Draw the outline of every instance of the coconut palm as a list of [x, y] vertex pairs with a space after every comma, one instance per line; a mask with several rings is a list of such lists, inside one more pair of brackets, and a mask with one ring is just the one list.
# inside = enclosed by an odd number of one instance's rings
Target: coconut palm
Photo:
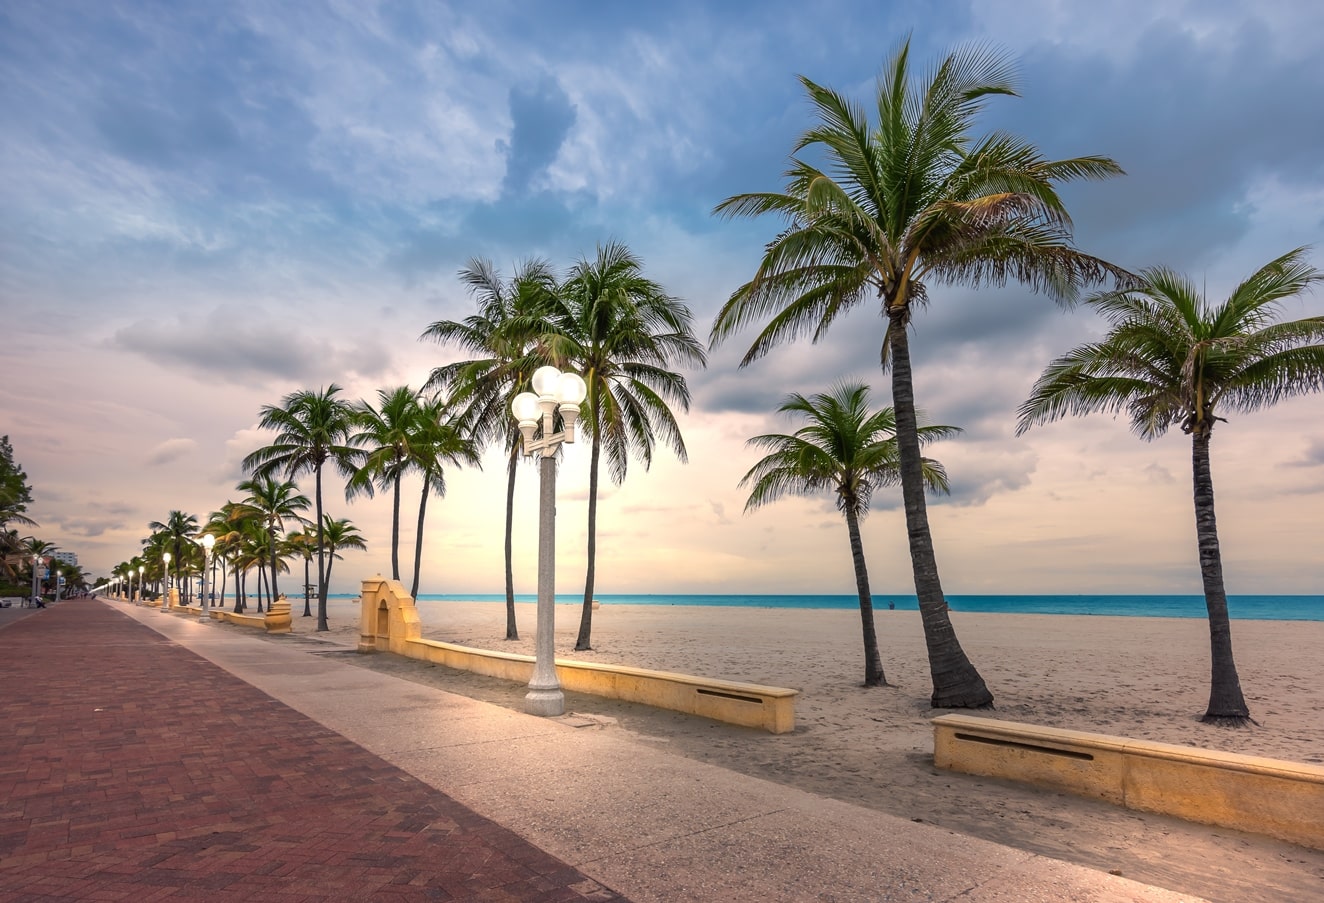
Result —
[[1088, 302], [1111, 326], [1103, 340], [1079, 346], [1049, 364], [1020, 410], [1018, 432], [1065, 416], [1100, 411], [1130, 414], [1132, 430], [1147, 441], [1160, 437], [1174, 424], [1191, 437], [1194, 505], [1199, 562], [1210, 627], [1211, 649], [1211, 692], [1203, 722], [1241, 726], [1251, 720], [1235, 666], [1217, 530], [1210, 459], [1211, 434], [1222, 410], [1250, 413], [1290, 397], [1324, 389], [1324, 316], [1286, 322], [1278, 321], [1282, 300], [1302, 293], [1324, 276], [1305, 261], [1305, 249], [1298, 248], [1268, 263], [1243, 281], [1222, 304], [1210, 304], [1191, 280], [1163, 267], [1144, 270], [1137, 287], [1098, 294]]
[[419, 400], [417, 433], [410, 449], [410, 463], [423, 479], [418, 513], [414, 569], [410, 595], [416, 599], [419, 588], [425, 519], [429, 496], [435, 493], [439, 498], [444, 497], [446, 490], [445, 465], [460, 466], [464, 464], [481, 467], [481, 460], [473, 442], [462, 432], [449, 404], [442, 396], [433, 396]]
[[781, 343], [807, 334], [816, 342], [844, 312], [877, 297], [886, 322], [882, 358], [890, 372], [910, 553], [932, 674], [934, 707], [990, 707], [994, 698], [959, 644], [949, 618], [928, 523], [908, 338], [912, 309], [927, 302], [931, 284], [1000, 285], [1014, 279], [1067, 300], [1080, 285], [1123, 272], [1072, 247], [1071, 222], [1055, 188], [1058, 182], [1115, 175], [1121, 169], [1102, 156], [1048, 162], [1034, 146], [1003, 132], [973, 140], [972, 121], [990, 96], [1015, 94], [1011, 66], [1000, 54], [976, 47], [952, 52], [922, 79], [911, 74], [908, 40], [892, 56], [877, 83], [876, 120], [844, 95], [800, 77], [818, 119], [794, 144], [784, 191], [735, 195], [715, 209], [723, 217], [777, 215], [786, 227], [771, 241], [753, 278], [735, 291], [716, 317], [710, 337], [714, 345], [752, 323], [767, 321], [740, 362], [746, 366]]
[[[777, 413], [800, 416], [807, 422], [793, 434], [768, 434], [752, 437], [746, 444], [770, 452], [746, 473], [739, 485], [752, 487], [745, 509], [749, 512], [788, 495], [814, 496], [831, 491], [846, 521], [860, 607], [865, 655], [865, 686], [887, 686], [876, 637], [871, 594], [859, 523], [868, 512], [874, 489], [900, 483], [894, 410], [869, 411], [867, 385], [843, 383], [826, 392], [808, 397], [792, 392], [779, 408]], [[922, 462], [926, 484], [930, 490], [947, 491], [946, 472], [938, 462], [926, 458]], [[920, 426], [921, 441], [948, 438], [961, 430], [947, 426]]]
[[378, 408], [364, 400], [354, 406], [354, 430], [349, 439], [350, 444], [364, 451], [360, 465], [347, 481], [346, 496], [351, 498], [360, 494], [373, 495], [375, 487], [392, 490], [393, 500], [391, 551], [392, 579], [400, 581], [399, 540], [402, 480], [409, 469], [419, 441], [420, 419], [418, 393], [407, 386], [378, 390]]
[[284, 545], [290, 554], [298, 556], [303, 559], [305, 570], [304, 588], [305, 606], [304, 617], [311, 617], [311, 587], [309, 571], [314, 554], [319, 548], [318, 536], [322, 533], [320, 529], [316, 532], [310, 532], [306, 530], [294, 531], [287, 534]]
[[347, 519], [332, 519], [329, 515], [325, 515], [323, 534], [325, 539], [328, 558], [327, 565], [327, 579], [329, 583], [333, 561], [344, 557], [338, 554], [339, 550], [346, 549], [366, 550], [367, 544], [365, 540], [354, 525]]
[[521, 436], [508, 408], [514, 395], [527, 390], [533, 370], [547, 362], [537, 354], [536, 337], [547, 331], [545, 322], [557, 289], [557, 281], [547, 261], [536, 259], [521, 264], [508, 282], [489, 260], [474, 258], [458, 274], [478, 303], [478, 312], [460, 321], [435, 321], [420, 337], [458, 346], [475, 357], [434, 368], [425, 387], [450, 392], [453, 404], [464, 408], [458, 419], [462, 430], [479, 446], [500, 443], [507, 453], [506, 509], [504, 547], [507, 640], [519, 639], [515, 613], [512, 546], [515, 485], [521, 446]]
[[671, 405], [688, 411], [690, 396], [685, 377], [667, 368], [677, 365], [706, 366], [706, 357], [702, 345], [693, 334], [690, 308], [644, 275], [642, 261], [621, 244], [613, 242], [598, 247], [594, 260], [580, 259], [560, 287], [551, 321], [552, 331], [542, 338], [543, 347], [554, 364], [580, 371], [588, 388], [579, 423], [591, 441], [588, 510], [587, 568], [580, 626], [575, 650], [591, 649], [592, 604], [595, 580], [597, 501], [601, 458], [605, 452], [610, 478], [619, 485], [626, 477], [630, 455], [636, 455], [646, 469], [650, 466], [655, 443], [660, 439], [683, 461], [687, 460], [685, 445]]
[[291, 481], [280, 481], [269, 475], [257, 476], [239, 483], [236, 488], [248, 495], [235, 507], [236, 514], [251, 516], [262, 523], [267, 536], [266, 551], [268, 555], [271, 575], [269, 600], [274, 602], [278, 597], [277, 581], [279, 550], [277, 534], [283, 532], [285, 522], [291, 520], [302, 523], [302, 513], [308, 509], [310, 502], [307, 497], [298, 492], [297, 486]]
[[278, 431], [275, 442], [250, 454], [243, 460], [243, 467], [259, 475], [281, 472], [289, 479], [294, 480], [301, 474], [311, 472], [315, 478], [314, 501], [318, 534], [316, 540], [319, 570], [318, 611], [318, 631], [327, 631], [324, 538], [320, 533], [323, 520], [323, 469], [329, 461], [343, 476], [350, 477], [364, 453], [348, 443], [354, 420], [352, 406], [338, 398], [341, 388], [333, 383], [317, 392], [304, 390], [286, 395], [279, 406], [263, 406], [259, 427]]
[[152, 521], [148, 525], [149, 529], [165, 534], [168, 538], [169, 547], [172, 554], [171, 569], [175, 584], [179, 587], [179, 574], [183, 563], [183, 551], [192, 543], [192, 538], [198, 531], [198, 521], [196, 516], [172, 509], [165, 522]]
[[[232, 563], [241, 538], [235, 516], [235, 502], [228, 501], [218, 510], [210, 513], [200, 532], [212, 535], [215, 539], [212, 560], [213, 570], [219, 567], [221, 574], [221, 579], [217, 597], [223, 603], [227, 587], [227, 563]], [[238, 574], [235, 568], [236, 590], [236, 604], [235, 611], [241, 611], [238, 587]]]

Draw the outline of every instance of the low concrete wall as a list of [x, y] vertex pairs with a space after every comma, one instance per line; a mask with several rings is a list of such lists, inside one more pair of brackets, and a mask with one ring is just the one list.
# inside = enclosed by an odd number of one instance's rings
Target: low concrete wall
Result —
[[961, 715], [946, 715], [933, 719], [935, 764], [940, 767], [985, 776], [1022, 780], [1104, 800], [1133, 809], [1177, 816], [1185, 819], [1267, 835], [1318, 850], [1324, 850], [1324, 766], [1315, 765]]
[[[784, 734], [794, 729], [794, 703], [798, 690], [703, 678], [676, 673], [559, 659], [554, 660], [559, 682], [565, 690], [630, 701]], [[478, 674], [526, 683], [532, 678], [533, 656], [477, 649], [421, 638], [421, 627], [414, 601], [398, 582], [379, 577], [363, 580], [359, 652], [388, 652]]]

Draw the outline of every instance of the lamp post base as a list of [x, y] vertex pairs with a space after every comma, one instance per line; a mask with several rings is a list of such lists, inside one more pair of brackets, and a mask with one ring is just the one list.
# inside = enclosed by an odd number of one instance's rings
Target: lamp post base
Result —
[[565, 710], [564, 695], [560, 688], [550, 689], [530, 689], [525, 698], [524, 709], [529, 714], [546, 717], [556, 717], [564, 714]]

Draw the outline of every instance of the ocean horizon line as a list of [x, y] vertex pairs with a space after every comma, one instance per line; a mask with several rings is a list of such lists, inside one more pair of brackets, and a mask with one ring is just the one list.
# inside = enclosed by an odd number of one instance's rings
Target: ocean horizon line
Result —
[[[945, 597], [952, 611], [1018, 614], [1049, 614], [1097, 616], [1207, 618], [1206, 604], [1202, 594], [950, 594]], [[859, 609], [857, 594], [641, 593], [637, 594], [601, 593], [594, 596], [603, 605], [651, 605], [807, 609]], [[1245, 594], [1228, 596], [1229, 616], [1235, 620], [1295, 620], [1324, 621], [1324, 594]], [[477, 602], [505, 603], [505, 593], [419, 593], [418, 603]], [[874, 611], [919, 610], [916, 595], [873, 594]], [[557, 605], [583, 604], [583, 593], [557, 593]], [[516, 602], [536, 603], [537, 593], [515, 593]], [[329, 598], [354, 599], [356, 593], [331, 593]]]

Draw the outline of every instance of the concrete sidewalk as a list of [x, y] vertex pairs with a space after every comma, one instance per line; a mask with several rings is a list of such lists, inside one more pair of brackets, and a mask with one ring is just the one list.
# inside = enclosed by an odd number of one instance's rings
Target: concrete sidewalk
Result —
[[567, 720], [537, 718], [344, 663], [339, 647], [302, 640], [286, 643], [261, 638], [230, 628], [117, 603], [115, 607], [382, 758], [562, 860], [598, 884], [640, 903], [690, 901], [1170, 901], [1198, 899], [796, 790], [670, 754], [655, 747], [602, 731], [576, 730]]

